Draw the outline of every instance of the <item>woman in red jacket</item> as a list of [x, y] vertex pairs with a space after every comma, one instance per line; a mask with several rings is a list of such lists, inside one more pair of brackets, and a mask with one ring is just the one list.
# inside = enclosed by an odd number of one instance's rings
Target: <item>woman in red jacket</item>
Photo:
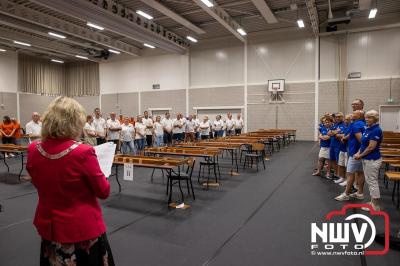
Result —
[[104, 199], [110, 195], [110, 186], [99, 166], [95, 152], [91, 146], [80, 143], [76, 141], [80, 137], [86, 118], [85, 111], [79, 103], [69, 97], [58, 97], [49, 106], [44, 116], [42, 126], [42, 142], [34, 142], [29, 146], [28, 153], [27, 169], [38, 192], [39, 200], [34, 220], [34, 224], [42, 239], [40, 261], [40, 265], [82, 265], [87, 266], [96, 265], [114, 265], [112, 254], [105, 234], [106, 230], [101, 211], [97, 198]]

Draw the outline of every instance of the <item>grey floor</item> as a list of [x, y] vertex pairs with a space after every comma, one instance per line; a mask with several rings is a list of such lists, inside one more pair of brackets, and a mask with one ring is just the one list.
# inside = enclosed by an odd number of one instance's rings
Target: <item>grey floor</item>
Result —
[[[192, 208], [185, 210], [169, 210], [166, 206], [165, 187], [162, 183], [161, 175], [157, 174], [153, 184], [150, 183], [150, 169], [138, 169], [135, 173], [134, 182], [122, 182], [123, 192], [118, 194], [115, 180], [112, 180], [112, 195], [102, 205], [110, 242], [117, 265], [306, 265], [400, 265], [400, 252], [390, 251], [387, 255], [378, 257], [340, 256], [310, 256], [310, 223], [322, 221], [324, 216], [332, 210], [341, 208], [342, 204], [332, 199], [341, 191], [338, 186], [327, 180], [310, 176], [316, 160], [318, 148], [314, 142], [297, 142], [275, 154], [267, 164], [267, 170], [256, 173], [254, 170], [241, 171], [241, 176], [222, 175], [222, 186], [205, 191], [195, 182], [196, 200], [187, 199]], [[29, 182], [18, 183], [16, 174], [8, 174], [2, 162], [0, 162], [0, 202], [5, 210], [0, 215], [0, 266], [38, 265], [39, 246], [40, 240], [32, 224], [32, 219], [37, 201], [37, 194]], [[385, 210], [390, 213], [392, 231], [399, 227], [400, 215], [391, 202], [389, 190], [382, 187]], [[17, 160], [11, 159], [11, 172], [17, 172]], [[177, 188], [174, 188], [174, 196], [178, 197]]]

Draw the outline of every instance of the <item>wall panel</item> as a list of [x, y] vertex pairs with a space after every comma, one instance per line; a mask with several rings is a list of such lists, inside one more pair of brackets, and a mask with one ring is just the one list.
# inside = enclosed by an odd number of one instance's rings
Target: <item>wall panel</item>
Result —
[[99, 96], [75, 96], [77, 97], [72, 97], [76, 100], [85, 108], [87, 114], [93, 114], [95, 108], [99, 107]]
[[149, 108], [172, 108], [171, 112], [173, 118], [175, 113], [179, 112], [185, 115], [186, 109], [186, 90], [173, 90], [165, 91], [159, 90], [161, 91], [153, 91], [141, 92], [141, 113]]
[[0, 104], [1, 102], [0, 111], [0, 116], [1, 122], [3, 117], [3, 116], [7, 115], [11, 117], [12, 118], [17, 118], [17, 93], [3, 92], [1, 92], [0, 95]]
[[16, 93], [18, 90], [18, 58], [17, 53], [11, 52], [12, 51], [9, 51], [5, 52], [0, 52], [0, 92], [12, 92]]
[[320, 82], [319, 85], [319, 96], [318, 117], [320, 117], [327, 113], [337, 112], [338, 110], [339, 104], [338, 97], [338, 82]]
[[114, 112], [119, 115], [120, 114], [125, 115], [130, 117], [134, 116], [135, 117], [139, 114], [138, 103], [138, 93], [122, 93], [118, 94], [105, 94], [101, 95], [102, 107], [102, 112], [104, 117], [108, 117], [111, 112]]
[[34, 112], [38, 112], [42, 115], [47, 108], [50, 102], [56, 98], [55, 96], [40, 95], [20, 93], [20, 113], [21, 125], [24, 125], [31, 120], [32, 113]]

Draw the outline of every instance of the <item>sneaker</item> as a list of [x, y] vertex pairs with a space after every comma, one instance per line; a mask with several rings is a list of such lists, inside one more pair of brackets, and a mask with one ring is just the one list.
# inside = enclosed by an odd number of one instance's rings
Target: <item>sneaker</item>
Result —
[[345, 179], [341, 177], [333, 182], [337, 183], [336, 184], [342, 183], [344, 180]]
[[355, 193], [351, 193], [350, 196], [351, 197], [356, 199], [363, 200], [364, 198], [363, 194], [359, 194], [358, 192], [353, 192]]
[[340, 183], [338, 184], [343, 187], [347, 185], [347, 181], [345, 178], [344, 181]]
[[325, 178], [331, 180], [333, 179], [330, 175], [326, 175]]
[[[375, 211], [381, 211], [381, 210], [380, 206], [371, 202], [366, 203], [371, 206], [373, 207], [371, 208]], [[366, 207], [365, 207], [360, 208], [364, 211], [370, 211], [370, 209]]]
[[9, 157], [8, 154], [3, 155], [6, 157], [4, 158], [8, 158]]
[[11, 157], [15, 157], [15, 154], [11, 153], [8, 155]]
[[350, 196], [345, 193], [340, 194], [339, 196], [335, 197], [335, 200], [340, 201], [348, 201], [350, 200]]

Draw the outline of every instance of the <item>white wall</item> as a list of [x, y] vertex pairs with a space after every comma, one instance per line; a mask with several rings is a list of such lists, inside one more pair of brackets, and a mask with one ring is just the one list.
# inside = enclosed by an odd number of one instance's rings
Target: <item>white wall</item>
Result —
[[331, 36], [329, 37], [324, 37], [320, 38], [320, 80], [323, 81], [330, 80], [328, 81], [335, 80], [339, 80], [339, 51], [338, 36]]
[[16, 93], [18, 90], [18, 62], [17, 53], [8, 51], [4, 52], [0, 52], [0, 92], [12, 92]]
[[194, 88], [209, 87], [214, 87], [241, 84], [243, 83], [243, 58], [244, 50], [243, 46], [237, 46], [229, 47], [222, 45], [218, 48], [214, 48], [201, 50], [192, 50], [190, 56], [190, 87]]
[[145, 57], [129, 60], [117, 61], [100, 63], [100, 86], [102, 94], [113, 93], [135, 92], [140, 91], [152, 91], [152, 84], [160, 84], [162, 90], [169, 90], [186, 89], [188, 82], [188, 55], [172, 55], [165, 55]]
[[284, 79], [287, 81], [309, 81], [314, 79], [314, 39], [310, 38], [301, 38], [282, 41], [269, 41], [257, 42], [248, 46], [248, 83], [266, 83], [271, 79]]

